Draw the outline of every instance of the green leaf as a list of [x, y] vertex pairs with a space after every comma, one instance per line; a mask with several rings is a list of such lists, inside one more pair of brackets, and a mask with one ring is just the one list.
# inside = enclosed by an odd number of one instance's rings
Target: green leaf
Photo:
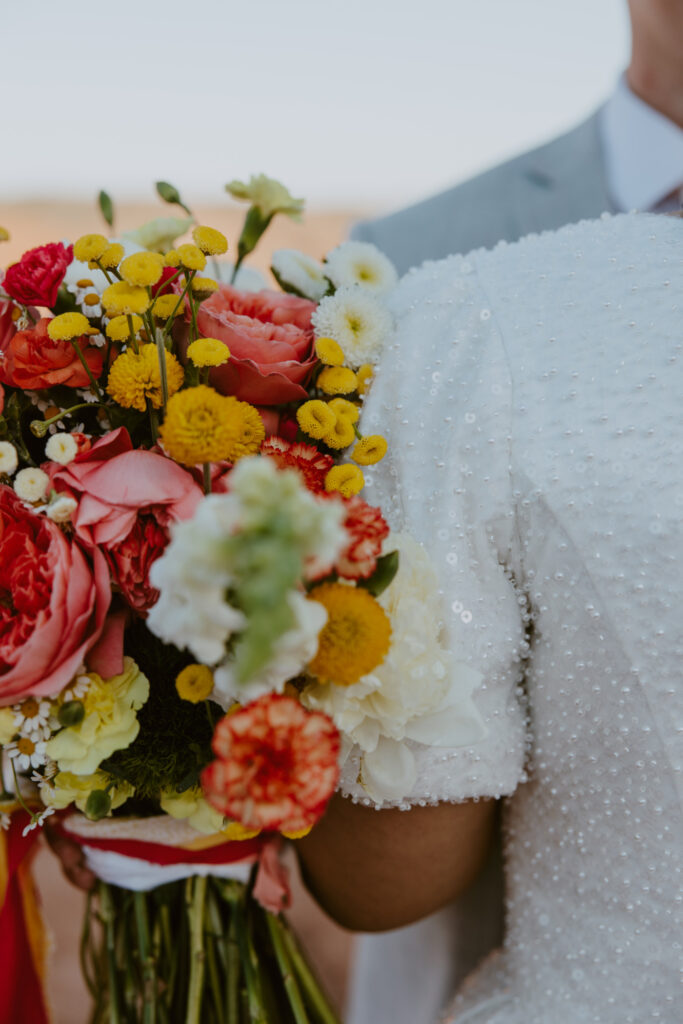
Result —
[[399, 568], [399, 554], [397, 550], [386, 554], [378, 559], [374, 573], [369, 578], [358, 580], [358, 585], [369, 591], [375, 597], [379, 597], [392, 582]]
[[180, 206], [189, 216], [193, 216], [192, 212], [185, 204], [182, 200], [178, 189], [170, 183], [163, 181], [157, 181], [155, 184], [156, 190], [160, 198], [167, 203]]
[[101, 213], [106, 223], [112, 228], [114, 223], [114, 208], [113, 201], [107, 192], [101, 189], [98, 196], [98, 205]]

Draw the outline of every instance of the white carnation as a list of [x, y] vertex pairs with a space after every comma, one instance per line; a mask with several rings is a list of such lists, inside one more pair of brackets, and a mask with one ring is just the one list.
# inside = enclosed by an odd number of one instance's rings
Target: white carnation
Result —
[[18, 464], [18, 456], [15, 446], [9, 442], [5, 441], [0, 441], [0, 475], [5, 475], [10, 476], [16, 471]]
[[303, 296], [318, 303], [329, 289], [329, 282], [325, 275], [325, 269], [319, 261], [303, 253], [293, 249], [281, 249], [274, 252], [272, 256], [272, 269], [278, 281], [290, 286]]
[[31, 503], [42, 501], [46, 497], [50, 483], [48, 475], [42, 470], [38, 468], [26, 468], [19, 471], [14, 479], [14, 489], [19, 498], [24, 501]]
[[62, 465], [67, 465], [75, 458], [78, 453], [78, 445], [72, 434], [65, 432], [53, 434], [46, 443], [45, 452], [47, 458]]
[[349, 241], [338, 246], [326, 255], [324, 271], [327, 276], [337, 288], [357, 286], [377, 295], [385, 295], [395, 287], [398, 281], [398, 274], [392, 262], [373, 243]]
[[388, 310], [378, 299], [359, 288], [340, 288], [334, 295], [323, 298], [311, 318], [317, 337], [332, 337], [341, 346], [347, 364], [356, 367], [366, 363], [377, 364], [393, 325], [392, 317]]

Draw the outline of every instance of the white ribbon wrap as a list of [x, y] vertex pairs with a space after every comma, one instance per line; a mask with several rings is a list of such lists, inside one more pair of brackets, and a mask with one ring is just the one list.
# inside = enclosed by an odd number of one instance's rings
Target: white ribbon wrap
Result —
[[148, 891], [161, 885], [194, 876], [211, 876], [236, 880], [243, 883], [247, 883], [253, 864], [253, 858], [228, 864], [178, 863], [163, 865], [154, 864], [138, 858], [84, 845], [83, 849], [87, 866], [100, 879], [106, 883], [136, 891]]

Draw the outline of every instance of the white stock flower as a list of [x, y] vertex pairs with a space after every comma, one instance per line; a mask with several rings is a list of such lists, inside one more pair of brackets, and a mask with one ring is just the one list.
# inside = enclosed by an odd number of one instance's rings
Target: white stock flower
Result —
[[10, 476], [16, 471], [18, 464], [18, 456], [15, 446], [9, 442], [5, 441], [0, 441], [0, 475], [5, 475]]
[[42, 501], [46, 496], [49, 486], [49, 477], [44, 471], [38, 468], [26, 468], [19, 471], [14, 479], [14, 489], [19, 498], [24, 501], [31, 503]]
[[323, 298], [312, 316], [312, 321], [317, 337], [332, 337], [341, 346], [347, 364], [354, 367], [367, 363], [376, 364], [381, 356], [386, 341], [392, 328], [393, 321], [388, 309], [377, 298], [358, 288], [340, 288], [334, 295]]
[[373, 243], [350, 241], [341, 244], [326, 255], [324, 272], [337, 288], [358, 286], [377, 295], [385, 295], [395, 287], [398, 281], [398, 274], [392, 262]]
[[392, 629], [391, 646], [383, 663], [352, 686], [312, 683], [302, 692], [302, 701], [307, 707], [326, 712], [348, 741], [347, 748], [356, 743], [361, 750], [361, 782], [372, 799], [378, 802], [404, 799], [410, 792], [418, 776], [414, 757], [407, 740], [438, 747], [469, 745], [482, 738], [486, 730], [471, 696], [482, 675], [464, 663], [455, 661], [441, 641], [441, 617], [436, 572], [425, 550], [406, 534], [392, 533], [385, 545], [385, 551], [398, 550], [400, 560], [398, 574], [378, 600], [390, 617]]
[[272, 269], [277, 280], [294, 288], [297, 292], [315, 302], [319, 302], [327, 292], [329, 285], [323, 265], [316, 259], [294, 249], [280, 249], [273, 253], [271, 261]]
[[52, 501], [48, 505], [45, 509], [45, 513], [54, 523], [61, 524], [70, 522], [78, 506], [77, 500], [69, 495], [64, 494], [58, 496]]
[[78, 445], [71, 433], [61, 432], [53, 435], [49, 438], [45, 446], [45, 453], [47, 458], [62, 465], [67, 465], [75, 458], [78, 453]]

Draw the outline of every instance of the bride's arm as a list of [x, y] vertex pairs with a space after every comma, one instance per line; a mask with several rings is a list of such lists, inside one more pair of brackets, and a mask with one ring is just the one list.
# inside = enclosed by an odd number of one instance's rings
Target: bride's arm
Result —
[[491, 843], [496, 803], [491, 799], [425, 807], [417, 806], [406, 812], [397, 809], [377, 810], [360, 805], [336, 795], [323, 818], [308, 836], [296, 843], [305, 883], [325, 911], [341, 925], [353, 930], [369, 932], [386, 930], [406, 925], [436, 910], [458, 896], [474, 879], [486, 860]]

